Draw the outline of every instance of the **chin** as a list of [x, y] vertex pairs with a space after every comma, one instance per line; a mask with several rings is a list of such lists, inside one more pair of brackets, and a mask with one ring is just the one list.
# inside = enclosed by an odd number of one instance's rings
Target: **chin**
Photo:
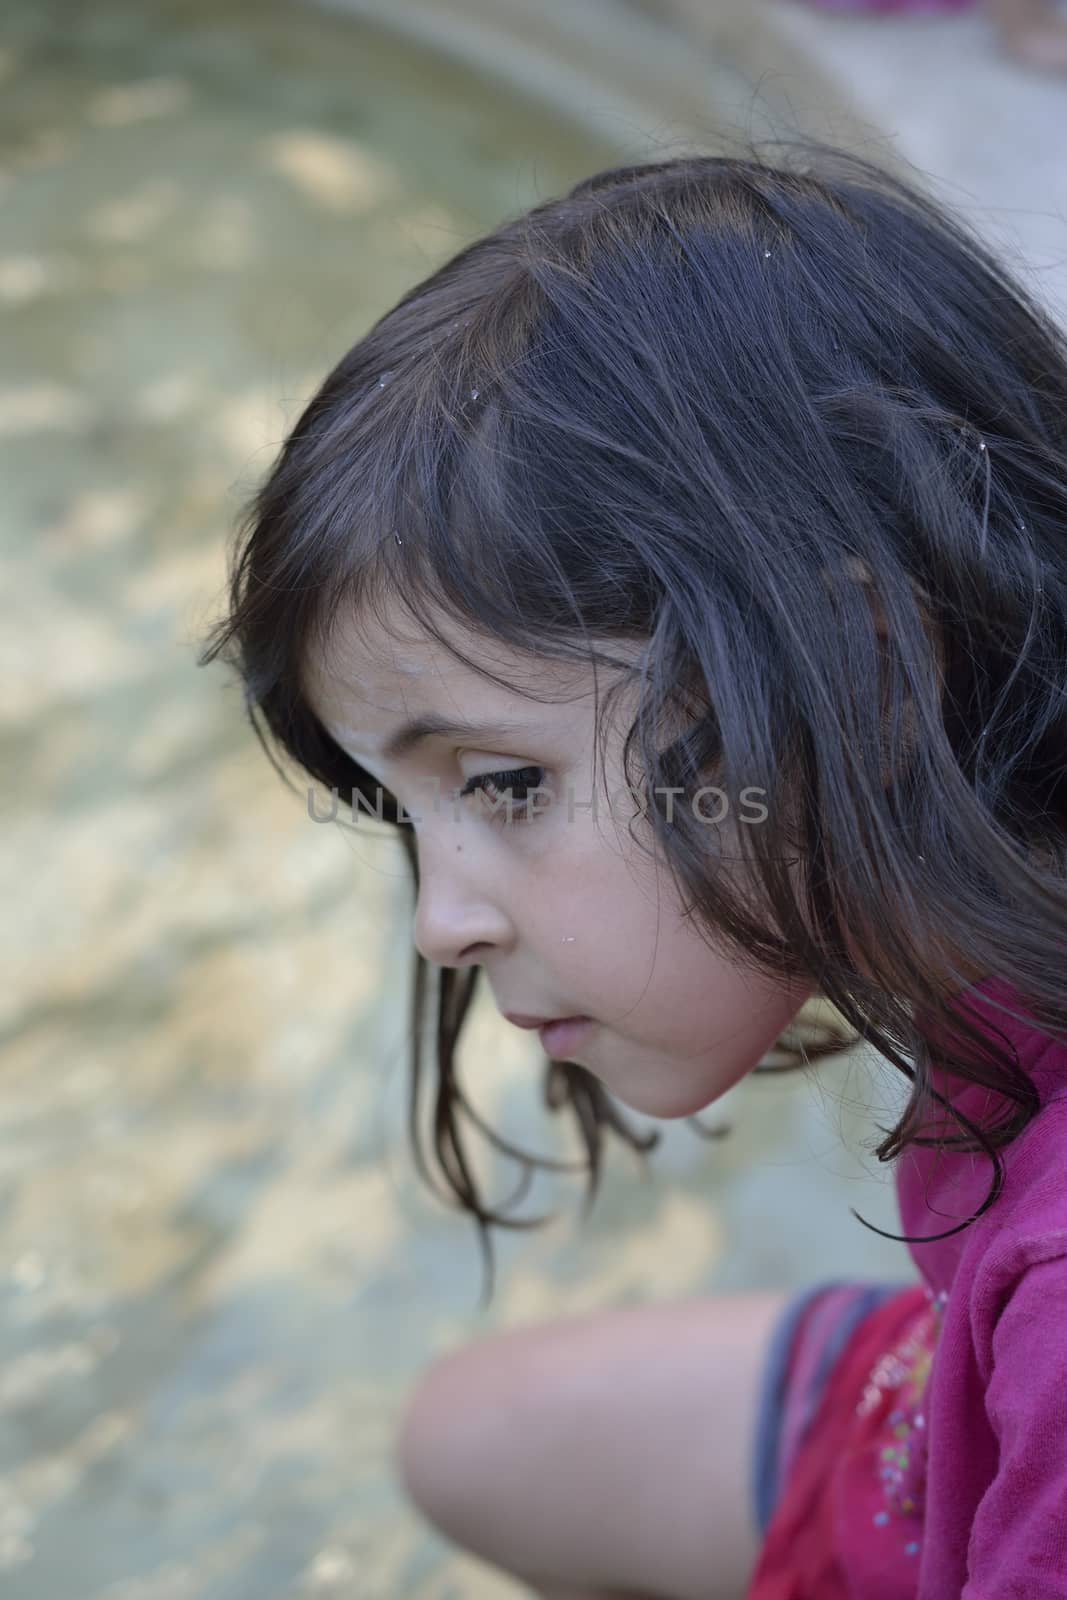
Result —
[[710, 1106], [724, 1094], [729, 1085], [692, 1087], [683, 1095], [680, 1085], [673, 1088], [668, 1085], [646, 1085], [631, 1093], [606, 1082], [606, 1086], [617, 1099], [634, 1111], [663, 1120], [677, 1120], [694, 1115]]

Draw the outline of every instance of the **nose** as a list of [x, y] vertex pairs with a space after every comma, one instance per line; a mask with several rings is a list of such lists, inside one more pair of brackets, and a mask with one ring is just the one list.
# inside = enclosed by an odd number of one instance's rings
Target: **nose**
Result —
[[420, 850], [418, 895], [414, 925], [414, 946], [427, 961], [446, 967], [466, 967], [482, 963], [492, 951], [508, 943], [512, 936], [511, 924], [497, 897], [481, 884], [473, 861], [461, 870], [444, 859], [449, 851], [456, 863], [464, 864], [466, 848], [451, 842], [434, 851], [432, 864], [429, 850]]

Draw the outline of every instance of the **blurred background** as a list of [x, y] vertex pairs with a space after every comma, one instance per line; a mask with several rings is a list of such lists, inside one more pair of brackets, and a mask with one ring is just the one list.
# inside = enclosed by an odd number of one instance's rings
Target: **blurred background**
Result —
[[[643, 1299], [812, 1282], [816, 1277], [912, 1278], [905, 1247], [865, 1230], [849, 1211], [896, 1232], [891, 1176], [870, 1154], [903, 1097], [900, 1076], [862, 1052], [795, 1076], [747, 1079], [700, 1119], [734, 1131], [713, 1143], [669, 1122], [648, 1166], [613, 1142], [596, 1208], [583, 1224], [579, 1176], [539, 1175], [515, 1216], [555, 1215], [548, 1228], [496, 1234], [496, 1296], [481, 1309], [482, 1261], [473, 1223], [429, 1194], [416, 1175], [405, 1134], [411, 896], [399, 851], [384, 834], [317, 825], [265, 762], [224, 669], [198, 670], [195, 655], [221, 604], [231, 524], [322, 376], [402, 292], [479, 233], [604, 166], [795, 132], [829, 137], [920, 173], [1000, 246], [1042, 298], [1067, 309], [1066, 80], [1015, 64], [984, 14], [867, 17], [715, 0], [107, 0], [6, 0], [0, 19], [0, 520], [5, 608], [0, 679], [4, 979], [0, 1002], [0, 1591], [10, 1600], [253, 1600], [320, 1594], [375, 1600], [504, 1600], [521, 1592], [420, 1525], [394, 1482], [389, 1445], [406, 1393], [432, 1358], [492, 1329]], [[464, 1077], [481, 1116], [521, 1147], [563, 1160], [580, 1155], [578, 1138], [540, 1105], [541, 1055], [483, 1002], [465, 1044]], [[512, 1195], [520, 1169], [480, 1143], [478, 1172], [494, 1204]]]

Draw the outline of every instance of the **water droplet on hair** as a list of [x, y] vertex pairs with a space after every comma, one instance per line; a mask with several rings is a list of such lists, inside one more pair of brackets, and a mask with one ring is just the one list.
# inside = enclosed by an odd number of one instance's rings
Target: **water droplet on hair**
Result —
[[480, 392], [478, 388], [472, 388], [470, 392], [470, 397], [473, 399], [477, 399]]
[[401, 537], [398, 532], [394, 532], [394, 538], [397, 546], [402, 546], [402, 541]]
[[772, 253], [770, 250], [764, 250], [764, 259], [770, 258]]
[[984, 453], [987, 449], [985, 441], [980, 441], [979, 446], [979, 450]]
[[382, 373], [379, 378], [378, 383], [378, 388], [384, 388], [394, 375], [394, 371], [390, 370]]

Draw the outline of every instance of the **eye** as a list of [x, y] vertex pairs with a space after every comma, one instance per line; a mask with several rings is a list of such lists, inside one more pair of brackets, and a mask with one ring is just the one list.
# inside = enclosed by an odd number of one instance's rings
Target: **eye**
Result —
[[534, 765], [476, 775], [468, 780], [459, 792], [461, 798], [479, 791], [491, 801], [493, 816], [502, 811], [507, 821], [511, 821], [515, 815], [526, 818], [530, 796], [524, 791], [541, 789], [547, 769]]

